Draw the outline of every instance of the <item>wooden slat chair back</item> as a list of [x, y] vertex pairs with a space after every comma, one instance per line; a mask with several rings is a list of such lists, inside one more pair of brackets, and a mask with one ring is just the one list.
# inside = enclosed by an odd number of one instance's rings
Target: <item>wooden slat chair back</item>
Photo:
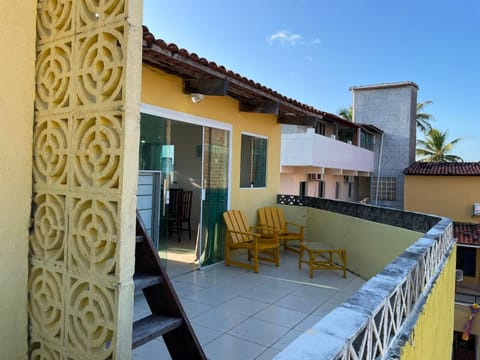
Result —
[[[191, 224], [190, 219], [191, 215], [192, 199], [192, 191], [183, 191], [182, 202], [181, 220], [180, 218], [181, 226], [181, 231], [186, 230], [188, 231], [189, 239], [190, 241], [191, 239]], [[183, 228], [183, 223], [186, 223], [187, 228]]]
[[[223, 216], [226, 227], [225, 252], [225, 262], [226, 266], [234, 265], [245, 268], [254, 270], [258, 274], [258, 261], [261, 260], [271, 262], [279, 267], [279, 245], [278, 234], [272, 231], [272, 236], [267, 238], [263, 237], [258, 228], [250, 226], [244, 213], [239, 210], [230, 210], [223, 213]], [[244, 262], [240, 261], [236, 258], [232, 259], [231, 254], [231, 250], [243, 249], [247, 250], [248, 262]], [[253, 263], [249, 262], [253, 259]]]
[[244, 213], [238, 210], [231, 210], [224, 213], [224, 220], [227, 228], [227, 232], [230, 228], [231, 230], [229, 234], [230, 240], [233, 244], [239, 244], [250, 241], [251, 237], [249, 233], [250, 231], [250, 227], [248, 224], [246, 217]]
[[[278, 231], [279, 242], [283, 242], [284, 251], [288, 250], [297, 253], [299, 252], [299, 247], [295, 247], [289, 244], [289, 242], [295, 242], [299, 245], [304, 239], [304, 225], [286, 221], [282, 207], [264, 207], [259, 209], [258, 210], [258, 221], [260, 226], [265, 229], [263, 233], [265, 237], [271, 236], [272, 229]], [[295, 231], [288, 230], [292, 227]]]

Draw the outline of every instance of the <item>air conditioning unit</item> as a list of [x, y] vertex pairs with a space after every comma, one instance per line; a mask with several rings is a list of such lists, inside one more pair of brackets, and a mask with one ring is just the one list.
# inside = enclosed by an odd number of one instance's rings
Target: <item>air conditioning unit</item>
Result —
[[353, 176], [344, 176], [344, 182], [346, 183], [353, 182]]
[[473, 206], [473, 216], [480, 216], [480, 203], [474, 203]]
[[332, 135], [334, 134], [330, 135], [330, 138], [334, 140], [336, 140], [336, 135]]
[[463, 270], [459, 269], [457, 269], [456, 272], [456, 281], [458, 282], [463, 281]]
[[319, 173], [313, 173], [309, 174], [309, 180], [314, 181], [322, 181], [323, 179], [323, 174]]

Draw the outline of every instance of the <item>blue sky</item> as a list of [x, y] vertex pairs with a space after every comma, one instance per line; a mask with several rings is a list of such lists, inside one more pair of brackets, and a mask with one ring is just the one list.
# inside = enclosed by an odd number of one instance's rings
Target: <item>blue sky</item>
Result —
[[156, 37], [175, 44], [294, 99], [328, 112], [337, 113], [340, 108], [350, 106], [352, 99], [349, 88], [353, 86], [402, 81], [413, 81], [419, 85], [418, 101], [433, 100], [425, 110], [434, 116], [433, 126], [443, 131], [448, 129], [448, 139], [463, 138], [453, 151], [467, 161], [480, 161], [480, 28], [480, 1], [410, 0], [385, 1], [375, 0], [199, 0], [144, 0], [144, 23]]

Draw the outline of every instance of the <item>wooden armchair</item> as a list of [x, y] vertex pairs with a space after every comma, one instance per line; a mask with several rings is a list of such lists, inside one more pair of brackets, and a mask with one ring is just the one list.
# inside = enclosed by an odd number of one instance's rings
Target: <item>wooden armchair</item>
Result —
[[[278, 233], [279, 242], [283, 242], [284, 251], [289, 250], [296, 253], [299, 253], [299, 248], [291, 246], [287, 243], [295, 241], [298, 242], [298, 246], [304, 239], [304, 226], [296, 223], [286, 221], [284, 214], [283, 209], [279, 207], [266, 207], [258, 209], [258, 215], [259, 225], [265, 227], [275, 229]], [[294, 228], [298, 231], [289, 231], [289, 227]], [[264, 237], [269, 235], [264, 232]]]
[[[258, 259], [271, 262], [279, 267], [279, 242], [277, 232], [273, 231], [271, 236], [266, 239], [262, 237], [261, 233], [255, 231], [256, 228], [248, 225], [245, 214], [239, 210], [230, 210], [223, 213], [223, 217], [226, 225], [225, 254], [225, 262], [226, 266], [234, 265], [249, 269], [253, 269], [255, 273], [258, 273]], [[231, 250], [246, 249], [248, 254], [248, 262], [246, 263], [231, 259]], [[253, 264], [249, 263], [253, 257]]]

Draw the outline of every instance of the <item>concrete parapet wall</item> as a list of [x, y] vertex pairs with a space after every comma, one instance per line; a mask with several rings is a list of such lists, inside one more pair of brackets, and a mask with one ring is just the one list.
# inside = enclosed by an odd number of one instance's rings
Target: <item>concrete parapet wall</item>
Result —
[[[449, 219], [399, 211], [397, 217], [403, 215], [408, 223], [417, 230], [429, 222], [433, 222], [432, 227], [426, 230], [423, 235], [386, 266], [340, 306], [336, 308], [282, 351], [275, 359], [348, 359], [352, 358], [425, 359], [450, 359], [452, 347], [451, 337], [453, 332], [455, 273], [455, 254], [456, 246], [453, 236], [453, 224]], [[312, 222], [321, 220], [325, 213], [308, 207], [309, 198], [296, 197], [296, 199], [279, 196], [279, 203], [295, 203], [302, 206], [283, 206], [290, 215], [299, 210], [296, 221], [304, 220], [312, 232]], [[365, 207], [368, 211], [353, 208], [360, 205], [338, 204], [338, 208], [347, 211], [355, 211], [360, 215], [357, 220], [373, 216], [383, 220], [383, 224], [392, 221], [392, 217], [388, 215], [388, 209], [369, 207]], [[398, 234], [392, 231], [390, 241], [396, 241]], [[333, 204], [322, 203], [333, 210]], [[309, 214], [312, 210], [316, 211], [315, 217]], [[376, 244], [367, 249], [374, 251]], [[386, 251], [388, 245], [380, 249]], [[343, 221], [344, 227], [349, 226]], [[385, 210], [386, 215], [380, 215]]]

